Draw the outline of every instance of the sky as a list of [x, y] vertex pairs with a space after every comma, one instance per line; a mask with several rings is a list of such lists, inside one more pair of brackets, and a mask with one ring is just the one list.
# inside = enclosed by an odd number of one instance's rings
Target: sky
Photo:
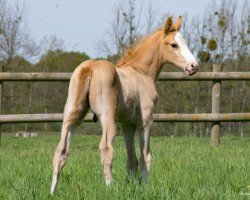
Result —
[[[105, 34], [112, 20], [112, 9], [114, 5], [119, 0], [43, 0], [19, 0], [25, 2], [26, 13], [28, 26], [33, 37], [38, 42], [40, 41], [46, 36], [56, 35], [60, 39], [64, 41], [65, 50], [70, 51], [78, 51], [87, 53], [92, 58], [101, 56], [97, 49], [97, 45], [100, 40], [105, 37]], [[191, 16], [197, 16], [203, 11], [208, 4], [210, 0], [153, 0], [154, 4], [156, 8], [159, 8], [159, 14], [164, 16], [164, 13], [173, 13], [180, 16], [183, 13], [187, 13]]]

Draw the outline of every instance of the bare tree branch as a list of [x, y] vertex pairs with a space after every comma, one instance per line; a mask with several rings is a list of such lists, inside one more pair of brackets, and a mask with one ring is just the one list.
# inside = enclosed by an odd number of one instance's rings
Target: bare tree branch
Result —
[[36, 54], [37, 50], [36, 44], [31, 37], [28, 29], [25, 22], [24, 15], [24, 6], [17, 3], [13, 6], [9, 5], [5, 0], [0, 0], [0, 55], [0, 59], [3, 64], [2, 66], [5, 71], [12, 62], [15, 56], [19, 56], [24, 58], [28, 58]]
[[[124, 1], [119, 1], [114, 7], [112, 11], [113, 19], [108, 30], [105, 35], [107, 37], [101, 41], [98, 42], [97, 46], [97, 50], [104, 54], [109, 55], [116, 55], [121, 56], [126, 49], [130, 47], [138, 41], [142, 35], [148, 34], [152, 29], [155, 23], [156, 19], [157, 13], [153, 5], [152, 0], [148, 0], [148, 4], [144, 8], [143, 5], [144, 5], [142, 0], [128, 0]], [[147, 16], [144, 24], [140, 18], [144, 10], [142, 10], [146, 8]], [[146, 29], [142, 27], [147, 27]], [[144, 30], [145, 32], [141, 31]]]

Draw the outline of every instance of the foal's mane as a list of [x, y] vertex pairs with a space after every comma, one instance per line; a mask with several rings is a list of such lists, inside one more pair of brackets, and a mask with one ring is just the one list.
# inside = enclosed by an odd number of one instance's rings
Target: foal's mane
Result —
[[121, 57], [117, 64], [117, 67], [120, 67], [126, 64], [128, 60], [136, 56], [137, 55], [139, 50], [145, 46], [146, 40], [147, 42], [149, 38], [156, 33], [162, 30], [163, 29], [159, 29], [157, 30], [151, 34], [147, 36], [141, 38], [139, 42], [133, 45], [132, 46], [132, 47], [125, 51], [124, 55]]

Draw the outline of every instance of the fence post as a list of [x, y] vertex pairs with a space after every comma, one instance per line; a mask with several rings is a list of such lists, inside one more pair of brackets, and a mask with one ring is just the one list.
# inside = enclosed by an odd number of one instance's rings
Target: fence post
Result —
[[[215, 114], [219, 114], [220, 112], [220, 107], [221, 89], [221, 81], [219, 80], [215, 80], [213, 81], [212, 90], [212, 113]], [[211, 136], [211, 144], [213, 147], [217, 147], [220, 143], [220, 122], [214, 122], [212, 123]], [[213, 64], [213, 72], [220, 72], [221, 70], [221, 66], [217, 64]]]
[[[3, 88], [3, 81], [0, 81], [0, 116], [2, 113], [2, 100], [3, 94], [2, 96]], [[1, 122], [0, 124], [0, 145], [1, 147], [2, 139], [2, 131]], [[0, 69], [0, 73], [3, 72], [3, 68], [1, 65]]]

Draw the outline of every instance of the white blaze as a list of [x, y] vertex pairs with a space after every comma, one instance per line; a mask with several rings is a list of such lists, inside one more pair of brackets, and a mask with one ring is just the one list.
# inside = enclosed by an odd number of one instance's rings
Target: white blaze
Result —
[[178, 31], [175, 36], [175, 40], [177, 43], [180, 49], [182, 55], [186, 60], [187, 64], [188, 63], [194, 62], [197, 63], [197, 62], [195, 58], [190, 51], [187, 46], [184, 39], [180, 33]]

